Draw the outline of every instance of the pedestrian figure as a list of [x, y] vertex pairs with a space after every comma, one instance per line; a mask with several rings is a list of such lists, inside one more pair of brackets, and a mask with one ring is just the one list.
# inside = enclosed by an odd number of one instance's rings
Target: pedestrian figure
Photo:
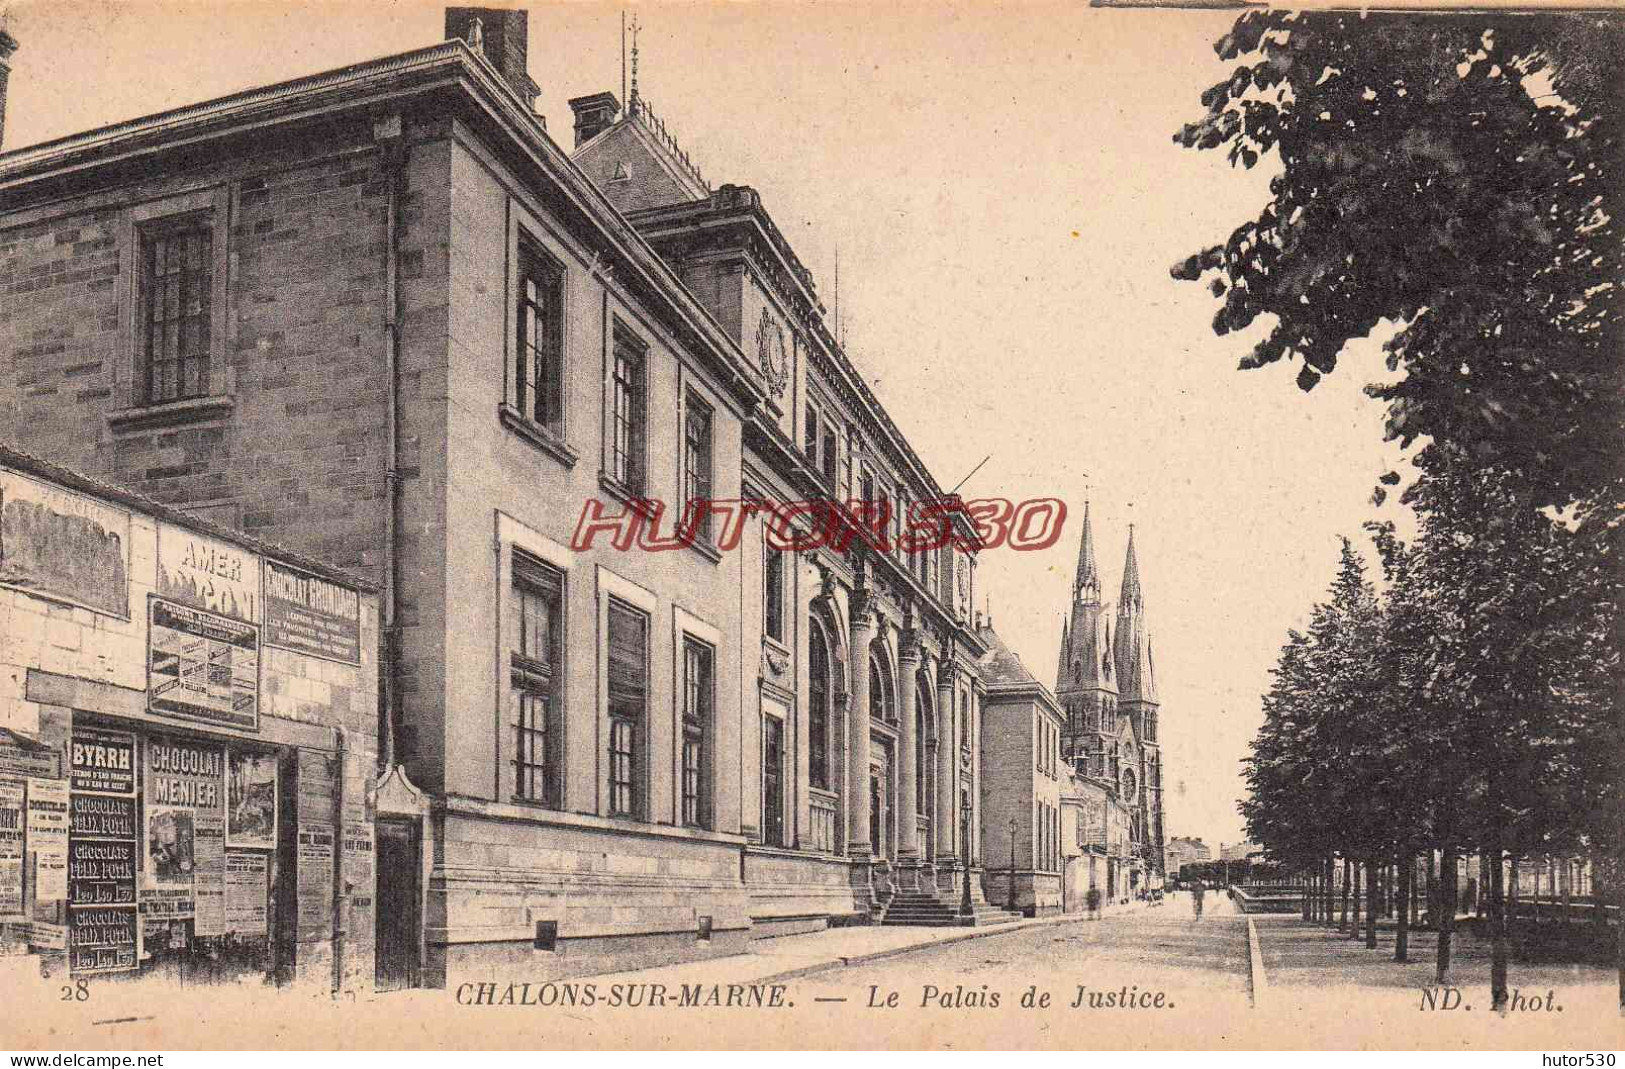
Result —
[[1088, 916], [1092, 919], [1099, 920], [1101, 901], [1101, 893], [1097, 887], [1091, 885], [1086, 894], [1086, 905]]
[[1192, 892], [1193, 910], [1195, 918], [1200, 919], [1203, 912], [1203, 908], [1205, 892], [1205, 888], [1202, 882], [1199, 881], [1194, 884]]

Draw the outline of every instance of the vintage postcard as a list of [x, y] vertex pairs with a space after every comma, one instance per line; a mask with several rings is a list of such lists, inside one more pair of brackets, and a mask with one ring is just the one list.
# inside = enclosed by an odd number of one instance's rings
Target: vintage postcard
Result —
[[735, 1048], [1514, 1050], [1603, 1059], [1625, 1039], [1625, 698], [1621, 692], [1625, 405], [1625, 10], [1547, 5], [1296, 9], [1232, 2], [431, 4], [423, 0], [0, 0], [0, 992], [0, 1047], [15, 1051]]

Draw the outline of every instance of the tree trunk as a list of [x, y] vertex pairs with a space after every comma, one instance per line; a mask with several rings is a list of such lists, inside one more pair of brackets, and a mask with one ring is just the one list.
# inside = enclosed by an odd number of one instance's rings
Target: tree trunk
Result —
[[1368, 906], [1366, 919], [1365, 944], [1368, 949], [1374, 949], [1378, 946], [1377, 933], [1378, 914], [1382, 904], [1382, 870], [1386, 867], [1370, 861], [1367, 866], [1367, 900]]
[[1435, 852], [1430, 845], [1427, 857], [1426, 897], [1425, 902], [1426, 918], [1436, 931], [1438, 929], [1441, 897], [1438, 885], [1438, 872]]
[[1346, 932], [1349, 918], [1349, 894], [1350, 866], [1345, 858], [1341, 868], [1341, 878], [1340, 907], [1338, 927], [1339, 932]]
[[1452, 943], [1457, 905], [1457, 854], [1454, 844], [1446, 844], [1440, 863], [1440, 881], [1436, 891], [1435, 926], [1438, 936], [1436, 951], [1436, 983], [1442, 986], [1449, 983]]
[[1335, 862], [1333, 858], [1328, 856], [1324, 864], [1322, 924], [1329, 928], [1333, 923], [1334, 918], [1335, 882]]
[[1571, 920], [1573, 876], [1573, 858], [1566, 857], [1562, 859], [1560, 870], [1562, 922], [1566, 930]]
[[1313, 877], [1312, 873], [1306, 869], [1303, 876], [1303, 889], [1301, 909], [1302, 921], [1307, 922], [1312, 920], [1314, 894]]
[[1394, 961], [1404, 963], [1408, 961], [1408, 944], [1411, 918], [1410, 916], [1415, 864], [1414, 855], [1404, 855], [1398, 870], [1400, 908], [1398, 910]]
[[1351, 939], [1361, 939], [1362, 905], [1361, 895], [1362, 885], [1369, 887], [1370, 879], [1369, 869], [1357, 862], [1352, 864], [1351, 923], [1348, 935]]
[[1491, 974], [1492, 1010], [1504, 1014], [1508, 1011], [1508, 952], [1507, 921], [1501, 839], [1497, 829], [1492, 835], [1486, 851], [1490, 863], [1488, 912], [1491, 937]]

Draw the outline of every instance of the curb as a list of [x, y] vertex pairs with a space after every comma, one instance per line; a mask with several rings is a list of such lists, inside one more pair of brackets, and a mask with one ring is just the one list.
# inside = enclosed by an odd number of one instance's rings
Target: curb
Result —
[[1019, 922], [971, 928], [947, 937], [929, 940], [868, 953], [833, 957], [825, 961], [795, 968], [756, 979], [756, 983], [782, 982], [834, 967], [854, 965], [877, 961], [924, 949], [955, 944], [1005, 933], [1070, 923], [1085, 923], [1087, 919], [1076, 914], [1064, 914], [1058, 916], [1024, 920]]
[[1254, 920], [1249, 915], [1247, 922], [1249, 953], [1249, 995], [1252, 1006], [1256, 1009], [1264, 999], [1268, 986], [1264, 968], [1261, 947]]

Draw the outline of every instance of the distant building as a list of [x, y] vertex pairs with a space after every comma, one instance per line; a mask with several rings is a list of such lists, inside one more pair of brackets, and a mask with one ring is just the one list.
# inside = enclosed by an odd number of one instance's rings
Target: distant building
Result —
[[1235, 844], [1227, 844], [1221, 843], [1219, 859], [1225, 861], [1243, 861], [1263, 856], [1263, 847], [1250, 841], [1243, 841]]
[[1200, 838], [1180, 837], [1176, 836], [1168, 840], [1164, 852], [1166, 872], [1177, 876], [1184, 865], [1211, 860], [1213, 856], [1211, 848]]

